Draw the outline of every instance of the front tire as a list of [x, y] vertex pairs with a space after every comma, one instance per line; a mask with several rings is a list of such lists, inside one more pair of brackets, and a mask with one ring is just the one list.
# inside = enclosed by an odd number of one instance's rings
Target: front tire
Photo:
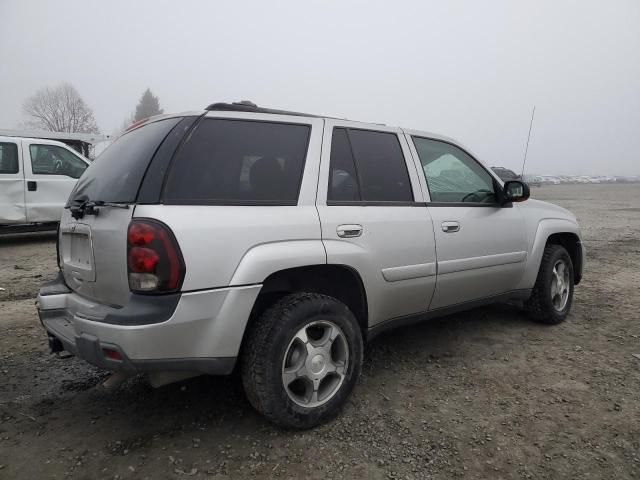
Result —
[[363, 351], [362, 335], [357, 321], [348, 307], [335, 298], [319, 294], [298, 293], [285, 296], [261, 314], [248, 332], [241, 359], [241, 372], [244, 389], [250, 402], [255, 409], [277, 425], [288, 428], [311, 428], [336, 416], [353, 390], [361, 371]]
[[565, 248], [559, 245], [548, 244], [545, 248], [535, 285], [530, 298], [525, 303], [525, 309], [531, 318], [539, 322], [549, 324], [559, 324], [565, 320], [571, 309], [574, 287], [574, 272], [571, 259]]

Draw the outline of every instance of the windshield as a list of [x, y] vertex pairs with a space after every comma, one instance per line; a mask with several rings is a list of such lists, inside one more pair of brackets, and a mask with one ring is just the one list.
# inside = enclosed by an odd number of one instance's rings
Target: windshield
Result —
[[88, 199], [92, 200], [119, 203], [131, 203], [135, 201], [140, 184], [151, 159], [159, 146], [169, 132], [182, 118], [176, 117], [150, 123], [126, 133], [114, 141], [87, 169], [78, 182], [71, 194], [67, 205]]

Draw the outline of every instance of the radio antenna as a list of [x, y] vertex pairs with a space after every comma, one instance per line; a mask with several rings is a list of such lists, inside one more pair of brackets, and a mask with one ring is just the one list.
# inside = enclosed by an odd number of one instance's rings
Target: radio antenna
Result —
[[533, 107], [530, 124], [527, 140], [526, 145], [523, 162], [521, 176], [524, 176], [524, 173], [527, 156], [529, 143], [534, 119], [535, 111], [535, 104]]

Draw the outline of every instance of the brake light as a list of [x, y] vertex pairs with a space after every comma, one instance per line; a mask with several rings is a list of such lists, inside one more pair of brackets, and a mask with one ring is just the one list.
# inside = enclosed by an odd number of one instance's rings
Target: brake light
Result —
[[178, 291], [184, 278], [185, 268], [181, 253], [176, 240], [170, 229], [164, 224], [158, 221], [149, 219], [134, 219], [129, 226], [127, 236], [127, 260], [129, 284], [131, 291], [149, 293], [165, 293]]
[[150, 244], [154, 237], [155, 233], [154, 227], [145, 223], [132, 223], [129, 228], [128, 235], [129, 244], [138, 246], [139, 245], [146, 245]]
[[151, 117], [147, 117], [142, 119], [141, 120], [135, 121], [126, 128], [123, 133], [126, 133], [140, 126], [148, 121]]
[[148, 248], [134, 247], [130, 250], [128, 258], [129, 270], [136, 273], [152, 273], [154, 272], [159, 260], [159, 256], [155, 251]]
[[122, 361], [123, 359], [122, 354], [116, 350], [105, 348], [102, 349], [104, 355], [108, 358], [114, 360], [118, 361]]

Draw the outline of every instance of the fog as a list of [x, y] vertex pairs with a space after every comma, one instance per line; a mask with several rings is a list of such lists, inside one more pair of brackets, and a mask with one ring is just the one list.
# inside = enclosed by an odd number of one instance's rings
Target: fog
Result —
[[21, 104], [38, 89], [69, 80], [93, 109], [101, 132], [112, 133], [130, 115], [143, 91], [149, 86], [166, 112], [201, 109], [212, 102], [249, 99], [261, 105], [432, 131], [456, 138], [487, 163], [521, 170], [532, 107], [537, 106], [527, 163], [527, 173], [640, 175], [640, 4], [637, 0], [597, 1], [411, 2], [281, 1], [277, 2], [147, 1], [46, 1], [0, 0], [0, 128], [15, 128], [26, 119]]

